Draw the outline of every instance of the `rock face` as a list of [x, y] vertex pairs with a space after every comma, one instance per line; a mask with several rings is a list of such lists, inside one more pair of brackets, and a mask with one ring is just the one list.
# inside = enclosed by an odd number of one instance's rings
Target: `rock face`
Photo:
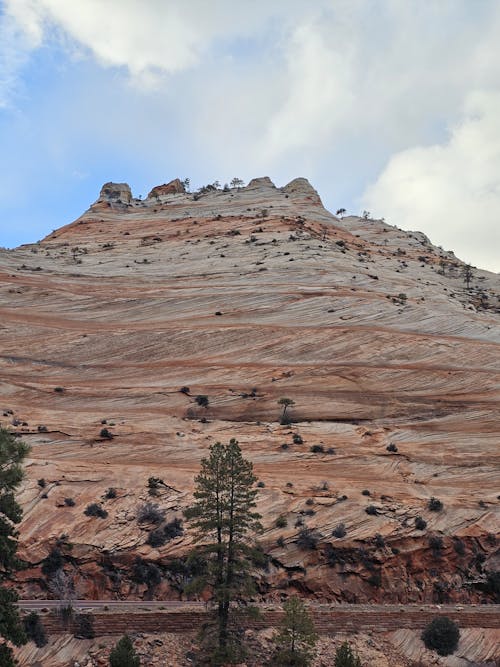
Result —
[[129, 185], [125, 183], [114, 183], [110, 182], [103, 185], [100, 192], [99, 201], [117, 201], [123, 203], [129, 204], [132, 198], [131, 190]]
[[[477, 269], [468, 291], [461, 276], [462, 261], [430, 244], [423, 234], [402, 231], [381, 221], [351, 216], [340, 220], [324, 209], [316, 192], [304, 178], [279, 188], [263, 177], [240, 189], [213, 189], [193, 195], [179, 190], [179, 180], [153, 190], [145, 201], [134, 199], [125, 184], [105, 184], [98, 201], [80, 218], [37, 243], [0, 253], [1, 420], [33, 446], [21, 499], [26, 513], [20, 529], [25, 558], [33, 565], [19, 575], [23, 594], [45, 596], [51, 571], [42, 562], [54, 548], [85, 594], [92, 597], [180, 596], [184, 579], [170, 563], [188, 553], [193, 541], [188, 530], [156, 550], [146, 543], [151, 526], [137, 523], [137, 507], [150, 500], [148, 478], [163, 478], [154, 498], [172, 521], [189, 502], [195, 476], [211, 442], [236, 437], [265, 485], [258, 494], [265, 530], [258, 540], [270, 558], [268, 570], [258, 572], [262, 595], [272, 598], [294, 589], [317, 599], [347, 601], [476, 601], [493, 599], [486, 575], [500, 569], [496, 536], [499, 531], [499, 276]], [[155, 562], [163, 571], [163, 581], [154, 591], [133, 574], [136, 557]], [[279, 398], [292, 398], [291, 425], [280, 426]], [[98, 502], [108, 512], [105, 518], [84, 515], [87, 504]], [[432, 496], [443, 504], [439, 512], [428, 508]], [[208, 396], [208, 407], [198, 405], [198, 395]], [[287, 525], [276, 529], [275, 520], [282, 514]]]
[[173, 194], [180, 194], [185, 193], [185, 187], [183, 183], [179, 179], [175, 179], [166, 184], [161, 185], [153, 188], [148, 195], [148, 199], [154, 198], [166, 195]]

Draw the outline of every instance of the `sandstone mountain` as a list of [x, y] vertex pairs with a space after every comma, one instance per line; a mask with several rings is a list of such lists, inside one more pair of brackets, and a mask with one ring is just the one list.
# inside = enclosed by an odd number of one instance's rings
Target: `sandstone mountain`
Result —
[[[325, 209], [315, 189], [302, 177], [278, 188], [267, 178], [257, 178], [241, 189], [206, 187], [196, 194], [187, 193], [179, 180], [153, 188], [145, 201], [134, 198], [127, 184], [106, 183], [97, 201], [78, 219], [37, 243], [0, 251], [0, 307], [1, 421], [33, 445], [23, 492], [22, 555], [31, 563], [18, 584], [23, 595], [46, 597], [51, 573], [58, 564], [75, 575], [80, 592], [90, 597], [180, 596], [189, 572], [184, 560], [193, 542], [189, 532], [176, 531], [157, 549], [146, 542], [155, 525], [137, 522], [138, 508], [149, 500], [158, 503], [170, 525], [188, 504], [199, 462], [212, 442], [237, 438], [263, 484], [258, 497], [265, 528], [258, 541], [267, 557], [265, 567], [256, 566], [262, 595], [270, 599], [292, 590], [324, 601], [492, 601], [487, 575], [500, 569], [497, 537], [500, 525], [499, 447], [499, 275], [476, 269], [468, 290], [462, 275], [464, 264], [451, 253], [435, 247], [421, 232], [406, 232], [368, 216], [336, 217]], [[280, 425], [280, 397], [292, 398], [291, 425]], [[154, 564], [162, 571], [162, 583], [154, 587], [139, 573]], [[101, 503], [105, 518], [83, 514], [90, 503]]]

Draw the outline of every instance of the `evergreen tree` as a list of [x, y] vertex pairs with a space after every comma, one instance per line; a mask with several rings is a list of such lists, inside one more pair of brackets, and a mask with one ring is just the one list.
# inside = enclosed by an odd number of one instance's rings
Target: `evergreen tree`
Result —
[[[22, 515], [21, 508], [15, 499], [14, 493], [22, 481], [24, 474], [22, 464], [29, 451], [29, 447], [24, 443], [18, 440], [7, 430], [0, 427], [0, 582], [4, 581], [22, 566], [16, 555], [18, 533], [14, 526], [21, 521]], [[0, 638], [17, 646], [24, 644], [27, 640], [16, 605], [18, 597], [15, 592], [0, 585]], [[16, 664], [12, 650], [7, 644], [3, 642], [0, 646], [0, 666], [9, 667]]]
[[283, 407], [283, 410], [280, 422], [281, 425], [286, 425], [290, 423], [290, 419], [287, 415], [287, 409], [294, 406], [295, 402], [291, 399], [285, 397], [278, 399], [278, 404]]
[[110, 654], [109, 661], [110, 667], [140, 667], [140, 660], [136, 653], [131, 640], [128, 635], [124, 635], [117, 643]]
[[[241, 602], [253, 589], [249, 569], [249, 560], [252, 555], [250, 536], [261, 528], [259, 523], [260, 515], [255, 512], [257, 489], [253, 488], [256, 481], [251, 462], [243, 458], [240, 447], [234, 438], [226, 445], [217, 442], [211, 446], [209, 457], [201, 460], [201, 471], [195, 479], [194, 505], [186, 511], [186, 517], [196, 530], [201, 543], [196, 552], [208, 561], [205, 574], [196, 578], [191, 587], [192, 591], [211, 588], [216, 607], [215, 622], [216, 637], [210, 639], [212, 646], [211, 665], [223, 664], [235, 659], [242, 645], [230, 631], [230, 617], [233, 609], [231, 602]], [[211, 628], [207, 628], [204, 635], [206, 640]]]
[[466, 284], [467, 290], [471, 289], [470, 288], [470, 284], [475, 275], [472, 266], [469, 264], [462, 266], [461, 275], [463, 279], [463, 280]]
[[304, 604], [298, 597], [294, 596], [288, 600], [283, 606], [285, 613], [281, 629], [276, 638], [277, 650], [273, 657], [272, 665], [282, 665], [288, 667], [307, 667], [312, 662], [313, 652], [317, 639], [312, 618]]
[[440, 656], [446, 656], [454, 653], [459, 643], [460, 633], [458, 625], [452, 620], [445, 616], [437, 616], [427, 625], [422, 634], [421, 637], [426, 647], [431, 650], [435, 650]]
[[345, 641], [341, 646], [337, 648], [335, 658], [334, 667], [361, 667], [361, 663], [360, 659], [358, 655], [354, 653], [347, 641]]

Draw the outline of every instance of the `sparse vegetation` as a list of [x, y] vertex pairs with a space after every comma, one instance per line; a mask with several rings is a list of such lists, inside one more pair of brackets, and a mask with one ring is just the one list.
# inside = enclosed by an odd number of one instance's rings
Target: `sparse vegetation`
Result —
[[195, 399], [196, 402], [198, 406], [208, 409], [209, 405], [209, 399], [207, 395], [197, 395]]
[[287, 521], [286, 517], [282, 515], [279, 515], [275, 521], [275, 527], [278, 528], [284, 528], [286, 527], [288, 522]]
[[314, 531], [307, 527], [303, 527], [299, 532], [297, 540], [297, 543], [300, 548], [306, 550], [315, 550], [317, 547], [319, 541], [319, 537]]
[[138, 507], [137, 512], [137, 521], [140, 523], [147, 523], [160, 524], [164, 520], [165, 516], [165, 511], [161, 509], [158, 504], [150, 502], [146, 502]]
[[77, 614], [75, 618], [75, 628], [74, 635], [76, 638], [89, 639], [93, 639], [95, 636], [95, 632], [94, 627], [93, 618], [91, 614], [85, 614]]
[[431, 497], [428, 504], [428, 508], [429, 510], [434, 512], [438, 512], [442, 511], [443, 507], [443, 505], [442, 501], [434, 497]]
[[128, 635], [124, 635], [116, 644], [110, 654], [109, 659], [109, 663], [110, 667], [140, 667], [140, 659], [134, 649], [132, 641]]
[[441, 656], [446, 656], [454, 653], [458, 645], [460, 634], [459, 628], [457, 624], [446, 616], [437, 616], [427, 625], [422, 634], [421, 637], [425, 645], [428, 649], [436, 651]]
[[311, 664], [314, 654], [314, 648], [318, 638], [314, 628], [314, 624], [312, 618], [303, 602], [295, 595], [284, 603], [283, 608], [285, 613], [281, 629], [275, 638], [277, 647], [272, 659], [272, 665], [287, 667], [307, 667]]
[[336, 651], [334, 663], [334, 667], [361, 667], [361, 662], [359, 657], [351, 648], [347, 641], [345, 641], [338, 647]]
[[29, 640], [33, 641], [38, 648], [45, 646], [48, 642], [45, 630], [40, 620], [39, 614], [34, 611], [28, 614], [23, 620], [24, 631]]
[[421, 516], [417, 516], [415, 519], [415, 528], [418, 530], [423, 530], [427, 527], [427, 523]]
[[290, 425], [291, 421], [287, 414], [288, 408], [292, 408], [296, 403], [290, 398], [283, 397], [278, 400], [278, 405], [282, 406], [283, 410], [281, 415], [280, 422], [281, 425]]
[[347, 532], [344, 523], [340, 523], [333, 529], [332, 534], [333, 537], [340, 539], [346, 536]]
[[92, 503], [87, 506], [84, 512], [84, 514], [90, 517], [96, 517], [104, 519], [108, 516], [108, 512], [98, 503]]

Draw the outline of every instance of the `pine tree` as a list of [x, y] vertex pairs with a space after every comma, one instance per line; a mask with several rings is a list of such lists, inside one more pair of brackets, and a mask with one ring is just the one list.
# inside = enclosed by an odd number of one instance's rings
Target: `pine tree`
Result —
[[303, 602], [295, 596], [286, 601], [283, 607], [285, 612], [281, 629], [276, 638], [277, 650], [273, 658], [273, 664], [294, 667], [307, 667], [312, 661], [314, 648], [317, 638], [312, 618]]
[[[22, 511], [15, 499], [14, 493], [22, 481], [24, 474], [22, 464], [29, 451], [29, 447], [24, 443], [18, 440], [7, 430], [0, 427], [0, 582], [4, 581], [22, 566], [16, 555], [18, 533], [14, 526], [22, 520]], [[0, 585], [0, 636], [4, 641], [8, 641], [17, 646], [24, 644], [27, 640], [16, 605], [18, 597], [15, 592]], [[16, 664], [13, 656], [13, 652], [9, 645], [4, 643], [0, 645], [0, 666], [9, 667]]]
[[[252, 488], [256, 481], [251, 462], [243, 458], [240, 447], [234, 438], [226, 445], [217, 442], [211, 446], [209, 457], [202, 460], [200, 473], [195, 479], [194, 505], [186, 511], [186, 517], [196, 530], [201, 543], [195, 554], [207, 559], [206, 573], [194, 580], [191, 590], [201, 590], [208, 587], [212, 590], [215, 604], [215, 623], [216, 637], [212, 639], [211, 665], [223, 664], [234, 659], [241, 646], [229, 629], [233, 608], [231, 602], [241, 602], [253, 589], [249, 569], [249, 559], [252, 555], [250, 536], [261, 528], [259, 523], [260, 515], [255, 512], [257, 489]], [[207, 628], [206, 639], [211, 628]]]
[[336, 667], [361, 667], [361, 662], [359, 656], [353, 652], [348, 642], [343, 642], [341, 646], [337, 648], [334, 665]]
[[109, 661], [110, 667], [140, 667], [140, 659], [136, 653], [131, 640], [128, 635], [124, 635], [117, 643], [110, 654]]
[[461, 275], [463, 279], [463, 280], [466, 284], [467, 290], [471, 289], [470, 288], [470, 284], [475, 275], [472, 266], [469, 264], [462, 266]]
[[280, 423], [282, 425], [288, 425], [291, 421], [287, 415], [287, 409], [294, 406], [295, 402], [289, 398], [283, 397], [278, 400], [278, 404], [283, 407], [283, 411], [281, 416]]

